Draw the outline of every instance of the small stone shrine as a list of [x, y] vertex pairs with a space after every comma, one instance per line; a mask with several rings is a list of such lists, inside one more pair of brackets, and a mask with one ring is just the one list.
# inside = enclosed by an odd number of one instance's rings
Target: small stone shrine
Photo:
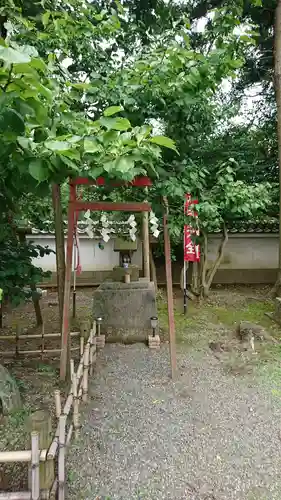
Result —
[[131, 264], [132, 253], [137, 250], [137, 241], [131, 241], [116, 237], [114, 249], [120, 253], [119, 266], [114, 267], [111, 280], [104, 281], [94, 293], [93, 302], [93, 313], [95, 318], [102, 318], [101, 328], [101, 332], [106, 334], [106, 341], [112, 342], [117, 341], [134, 342], [145, 341], [151, 333], [151, 317], [157, 317], [157, 310], [155, 288], [154, 283], [145, 278], [139, 278], [139, 267]]

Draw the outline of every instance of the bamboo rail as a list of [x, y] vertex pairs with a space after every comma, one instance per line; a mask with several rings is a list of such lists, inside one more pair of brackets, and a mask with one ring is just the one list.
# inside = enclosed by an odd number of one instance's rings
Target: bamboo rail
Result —
[[[12, 340], [16, 341], [17, 339], [19, 340], [23, 340], [30, 339], [28, 340], [38, 339], [43, 338], [41, 337], [48, 338], [60, 338], [62, 334], [58, 333], [46, 333], [48, 334], [42, 333], [44, 334], [35, 334], [7, 335], [0, 335], [0, 340]], [[70, 336], [72, 337], [76, 337], [80, 336], [80, 332], [76, 331], [72, 332], [70, 332]]]
[[[7, 351], [1, 352], [1, 355], [5, 356], [11, 356], [15, 355], [19, 356], [24, 355], [43, 354], [60, 354], [61, 350], [61, 349], [57, 348], [59, 349], [47, 349], [41, 350], [43, 349], [33, 350], [25, 350], [19, 351], [21, 350], [13, 351]], [[73, 347], [72, 349], [71, 347], [71, 351], [77, 351], [81, 348], [77, 347]]]
[[[71, 362], [70, 368], [71, 376], [71, 382], [68, 394], [64, 405], [62, 405], [60, 390], [54, 391], [54, 396], [57, 424], [53, 439], [48, 449], [39, 449], [39, 435], [37, 431], [31, 432], [31, 449], [22, 451], [8, 451], [0, 452], [0, 463], [10, 463], [19, 462], [31, 464], [31, 491], [25, 492], [0, 492], [0, 500], [45, 500], [45, 498], [51, 500], [65, 500], [66, 496], [66, 482], [65, 459], [67, 448], [71, 442], [72, 436], [76, 439], [79, 434], [79, 405], [81, 401], [86, 402], [88, 393], [89, 375], [93, 374], [93, 365], [96, 360], [96, 326], [95, 322], [89, 333], [88, 339], [83, 339], [83, 351], [76, 372], [73, 359]], [[57, 459], [57, 475], [47, 491], [43, 490], [40, 491], [40, 484], [39, 463]], [[71, 421], [69, 426], [67, 426], [67, 418], [71, 413]], [[78, 332], [72, 332], [72, 336], [76, 336]], [[40, 335], [35, 337], [40, 339]], [[82, 347], [82, 342], [78, 348]], [[55, 334], [46, 334], [54, 336]], [[19, 355], [21, 351], [17, 351]]]
[[[15, 345], [15, 349], [7, 351], [8, 350], [1, 351], [2, 356], [13, 356], [17, 357], [21, 356], [38, 355], [44, 356], [50, 354], [56, 355], [61, 353], [61, 349], [45, 349], [45, 340], [52, 338], [60, 338], [62, 334], [58, 333], [50, 333], [46, 334], [45, 331], [44, 325], [42, 325], [42, 330], [41, 334], [19, 334], [18, 326], [15, 335], [0, 335], [0, 341], [12, 341]], [[31, 350], [20, 350], [19, 347], [20, 341], [33, 340], [37, 339], [41, 339], [41, 344], [40, 348]], [[70, 337], [80, 337], [80, 347], [72, 347], [70, 351], [77, 351], [80, 349], [81, 353], [81, 337], [84, 342], [84, 338], [81, 334], [81, 332], [75, 331], [70, 333]]]

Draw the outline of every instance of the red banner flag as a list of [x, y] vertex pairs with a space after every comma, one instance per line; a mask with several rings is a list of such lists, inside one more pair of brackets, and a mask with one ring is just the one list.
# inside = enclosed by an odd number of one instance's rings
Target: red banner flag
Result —
[[199, 231], [197, 219], [198, 219], [198, 213], [194, 210], [193, 205], [198, 204], [198, 200], [192, 200], [190, 194], [188, 193], [185, 198], [184, 211], [185, 215], [194, 218], [194, 226], [188, 225], [184, 225], [184, 261], [196, 262], [200, 262], [200, 248], [198, 244], [194, 244], [192, 240], [192, 234], [199, 236]]

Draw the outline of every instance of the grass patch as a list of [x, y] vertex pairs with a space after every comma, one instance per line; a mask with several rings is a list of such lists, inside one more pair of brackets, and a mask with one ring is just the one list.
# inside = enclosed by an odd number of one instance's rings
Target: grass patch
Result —
[[[176, 331], [176, 336], [177, 342], [182, 343], [186, 343], [190, 345], [196, 344], [199, 340], [196, 334], [197, 329], [200, 324], [201, 320], [200, 316], [198, 316], [198, 309], [193, 304], [189, 304], [188, 314], [185, 317], [180, 310], [175, 307], [174, 310], [174, 315]], [[168, 339], [168, 331], [169, 327], [167, 307], [167, 302], [161, 297], [158, 301], [158, 311], [159, 323], [162, 333], [164, 333], [164, 337]]]
[[26, 420], [30, 414], [30, 409], [25, 407], [22, 408], [22, 409], [15, 411], [9, 414], [8, 421], [8, 425], [12, 426], [13, 427], [17, 427], [21, 426], [25, 424]]
[[[232, 292], [228, 290], [222, 290], [219, 300], [215, 294], [203, 303], [188, 301], [188, 308], [186, 316], [183, 315], [183, 302], [182, 297], [175, 298], [174, 311], [177, 343], [200, 349], [207, 346], [210, 341], [219, 341], [228, 342], [232, 339], [235, 343], [235, 333], [236, 325], [241, 321], [247, 321], [263, 326], [270, 335], [278, 339], [281, 337], [280, 328], [264, 314], [273, 311], [273, 303], [268, 300], [255, 300], [244, 295], [237, 301], [237, 288], [232, 303]], [[281, 348], [268, 341], [263, 343], [256, 342], [257, 355], [244, 356], [239, 353], [229, 355], [226, 371], [246, 373], [253, 371], [260, 365], [266, 365], [279, 362], [281, 355]], [[159, 323], [164, 339], [168, 338], [168, 318], [166, 297], [161, 293], [157, 296]], [[225, 306], [220, 304], [227, 298]]]
[[273, 328], [273, 324], [271, 320], [267, 317], [265, 313], [272, 312], [273, 308], [271, 301], [254, 301], [249, 304], [245, 306], [240, 308], [230, 307], [224, 307], [220, 306], [212, 305], [208, 309], [214, 320], [218, 323], [222, 323], [229, 326], [233, 325], [243, 320], [248, 321], [253, 323], [257, 323], [268, 328]]
[[52, 365], [44, 363], [39, 363], [38, 362], [37, 371], [41, 373], [49, 374], [53, 375], [56, 374], [56, 370]]

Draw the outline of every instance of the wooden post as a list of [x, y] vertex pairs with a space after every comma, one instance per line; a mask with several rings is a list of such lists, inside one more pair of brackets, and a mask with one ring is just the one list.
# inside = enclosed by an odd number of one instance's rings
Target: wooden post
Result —
[[[76, 318], [76, 285], [77, 271], [76, 267], [77, 253], [76, 241], [75, 240], [74, 251], [73, 249], [74, 254], [73, 261], [74, 261], [73, 278], [73, 283], [72, 302], [72, 317], [75, 318]], [[77, 225], [76, 227], [76, 232], [77, 230]]]
[[61, 186], [58, 184], [52, 184], [52, 198], [54, 215], [55, 231], [55, 240], [57, 279], [57, 289], [59, 306], [60, 324], [60, 332], [62, 327], [63, 315], [64, 297], [65, 275], [65, 255], [64, 232], [64, 226], [62, 210], [61, 195]]
[[65, 415], [61, 415], [59, 421], [59, 446], [58, 469], [58, 477], [59, 483], [58, 500], [65, 500], [65, 436], [66, 420], [67, 416]]
[[32, 431], [31, 436], [31, 492], [31, 500], [39, 500], [40, 496], [40, 483], [39, 460], [39, 431]]
[[[176, 361], [176, 352], [175, 329], [173, 298], [172, 276], [171, 259], [171, 255], [170, 240], [168, 226], [167, 214], [165, 214], [163, 219], [164, 227], [164, 235], [165, 257], [166, 272], [167, 290], [168, 309], [169, 331], [169, 337], [171, 372], [172, 379], [175, 377], [177, 364]], [[165, 202], [165, 198], [163, 201]]]
[[63, 314], [61, 345], [60, 374], [60, 379], [64, 381], [69, 374], [68, 371], [70, 367], [70, 330], [69, 321], [70, 303], [71, 281], [73, 251], [73, 240], [75, 221], [75, 211], [73, 205], [76, 198], [76, 190], [74, 186], [70, 185], [70, 201], [68, 211], [68, 223], [67, 246], [66, 261], [65, 282], [64, 291]]
[[143, 269], [144, 277], [149, 279], [150, 281], [150, 270], [149, 255], [150, 251], [149, 244], [149, 216], [148, 212], [143, 212], [142, 231], [143, 229]]
[[43, 320], [40, 303], [40, 299], [38, 294], [37, 289], [35, 284], [31, 284], [30, 286], [32, 293], [32, 299], [34, 307], [36, 318], [36, 320], [37, 326], [41, 326], [43, 324]]
[[157, 275], [155, 263], [151, 246], [150, 247], [150, 268], [151, 280], [154, 282], [155, 292], [157, 295], [158, 291]]
[[[43, 410], [39, 410], [30, 415], [28, 422], [28, 427], [31, 432], [37, 432], [39, 436], [39, 446], [40, 450], [44, 449], [48, 449], [52, 441], [52, 425], [51, 416], [48, 411]], [[55, 479], [54, 464], [54, 460], [48, 460], [50, 461], [40, 462], [39, 473], [40, 471], [40, 487], [42, 491], [49, 491]]]

